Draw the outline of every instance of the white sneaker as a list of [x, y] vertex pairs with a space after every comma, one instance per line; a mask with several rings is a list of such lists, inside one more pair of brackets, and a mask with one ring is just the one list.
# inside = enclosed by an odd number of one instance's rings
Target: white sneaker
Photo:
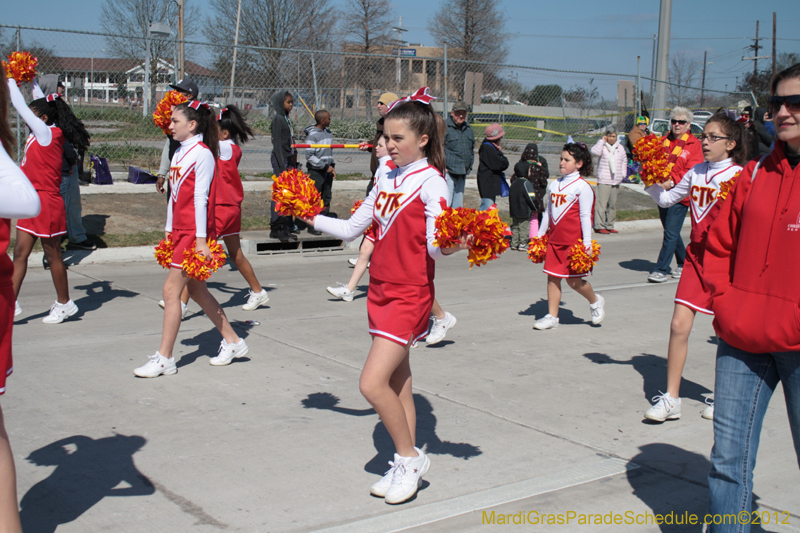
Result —
[[456, 325], [457, 321], [455, 317], [447, 311], [444, 318], [440, 319], [435, 318], [430, 332], [426, 338], [426, 344], [431, 345], [440, 342], [444, 339], [445, 335], [449, 329]]
[[[181, 301], [182, 314], [182, 318], [186, 317], [189, 311], [188, 304], [186, 304]], [[164, 300], [159, 300], [158, 304], [160, 308], [165, 309], [165, 304]]]
[[709, 405], [705, 408], [701, 414], [701, 417], [705, 419], [712, 420], [714, 419], [714, 401], [713, 397], [707, 397], [704, 402]]
[[645, 418], [660, 422], [667, 420], [679, 419], [681, 416], [681, 402], [680, 398], [673, 398], [667, 393], [663, 393], [652, 398], [652, 402], [656, 402], [644, 414]]
[[243, 357], [250, 351], [243, 338], [237, 343], [227, 343], [223, 340], [221, 343], [218, 356], [214, 357], [209, 360], [210, 364], [214, 366], [222, 366], [230, 364], [233, 359]]
[[544, 330], [556, 328], [559, 324], [559, 319], [547, 313], [545, 316], [539, 319], [534, 323], [533, 328], [539, 330]]
[[393, 504], [401, 503], [411, 498], [417, 491], [422, 483], [422, 476], [426, 474], [430, 466], [430, 462], [426, 454], [417, 448], [414, 449], [418, 452], [418, 457], [401, 457], [395, 453], [395, 465], [393, 472], [391, 483], [386, 493], [385, 499], [386, 503]]
[[163, 356], [157, 351], [154, 355], [149, 356], [149, 361], [144, 365], [135, 369], [134, 370], [134, 374], [139, 377], [148, 378], [158, 377], [160, 375], [170, 375], [178, 373], [174, 358], [170, 359]]
[[658, 283], [662, 283], [667, 281], [667, 275], [661, 272], [656, 272], [654, 271], [649, 275], [647, 279], [649, 282]]
[[598, 300], [594, 304], [590, 304], [590, 310], [592, 317], [592, 324], [596, 325], [601, 323], [604, 318], [605, 314], [604, 307], [604, 299], [601, 295], [597, 295]]
[[347, 302], [351, 302], [354, 297], [354, 292], [349, 289], [346, 285], [339, 283], [337, 287], [327, 287], [327, 290], [330, 294]]
[[348, 261], [349, 265], [354, 266], [355, 266], [357, 262], [357, 258], [349, 258]]
[[671, 277], [674, 279], [680, 279], [682, 274], [683, 267], [677, 267], [673, 272]]
[[15, 304], [15, 308], [14, 315], [15, 317], [20, 315], [22, 314], [22, 310], [20, 306], [18, 301], [16, 301]]
[[78, 312], [78, 307], [71, 299], [67, 303], [61, 304], [57, 301], [51, 306], [49, 315], [43, 319], [43, 323], [55, 324], [63, 322], [65, 319], [74, 315]]
[[251, 311], [255, 310], [260, 306], [267, 303], [269, 301], [269, 297], [266, 290], [262, 288], [262, 292], [256, 293], [249, 289], [249, 296], [247, 302], [241, 308], [246, 311]]
[[389, 461], [390, 468], [379, 481], [376, 482], [371, 486], [370, 493], [375, 496], [381, 497], [385, 497], [388, 490], [391, 484], [395, 469], [400, 465], [400, 456], [395, 453], [394, 461]]

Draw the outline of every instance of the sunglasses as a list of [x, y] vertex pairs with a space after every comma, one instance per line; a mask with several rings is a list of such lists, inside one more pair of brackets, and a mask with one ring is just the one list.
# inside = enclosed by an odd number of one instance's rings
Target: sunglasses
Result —
[[680, 125], [684, 125], [688, 123], [688, 121], [684, 120], [679, 120], [673, 119], [670, 121], [672, 125], [676, 125], [676, 124]]
[[708, 139], [710, 143], [714, 143], [718, 141], [719, 140], [728, 140], [731, 138], [729, 137], [719, 136], [712, 134], [702, 134], [698, 136], [698, 138], [701, 142], [704, 140]]
[[786, 96], [774, 96], [770, 97], [768, 102], [770, 114], [774, 115], [779, 112], [781, 107], [785, 105], [788, 112], [795, 113], [800, 111], [800, 95], [788, 95]]

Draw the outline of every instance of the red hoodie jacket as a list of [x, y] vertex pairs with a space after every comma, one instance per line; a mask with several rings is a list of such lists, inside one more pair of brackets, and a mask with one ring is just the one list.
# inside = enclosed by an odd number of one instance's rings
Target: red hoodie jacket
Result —
[[782, 352], [800, 350], [800, 278], [796, 275], [800, 259], [800, 182], [800, 164], [793, 170], [786, 159], [783, 142], [776, 142], [774, 150], [763, 162], [756, 174], [755, 181], [750, 180], [757, 161], [751, 161], [742, 172], [709, 232], [704, 261], [704, 276], [712, 294], [711, 308], [715, 313], [714, 328], [719, 337], [732, 346], [753, 353]]

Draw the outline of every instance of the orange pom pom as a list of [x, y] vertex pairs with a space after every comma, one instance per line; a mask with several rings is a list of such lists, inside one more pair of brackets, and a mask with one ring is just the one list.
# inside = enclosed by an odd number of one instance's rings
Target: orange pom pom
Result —
[[309, 176], [296, 169], [288, 169], [277, 176], [273, 177], [272, 192], [272, 198], [276, 203], [276, 210], [281, 216], [310, 217], [318, 215], [324, 208], [322, 197]]
[[669, 154], [668, 150], [664, 145], [663, 139], [655, 135], [651, 134], [641, 138], [635, 144], [633, 151], [634, 159], [642, 164], [639, 175], [643, 183], [648, 186], [663, 182], [669, 179], [670, 175], [670, 167], [668, 162]]
[[171, 120], [172, 111], [173, 107], [187, 101], [187, 97], [176, 91], [168, 91], [158, 104], [153, 114], [153, 121], [155, 125], [162, 129], [163, 132], [168, 135], [170, 134], [169, 127]]
[[576, 274], [584, 274], [590, 272], [599, 259], [600, 253], [600, 245], [594, 240], [591, 241], [591, 256], [587, 253], [584, 245], [582, 239], [579, 239], [577, 243], [570, 247], [567, 257], [568, 261], [568, 267], [570, 271]]
[[542, 237], [535, 237], [530, 239], [528, 247], [528, 256], [533, 263], [543, 263], [545, 259], [548, 239], [547, 234]]
[[160, 265], [164, 268], [170, 268], [171, 263], [174, 250], [174, 242], [169, 238], [161, 240], [155, 248], [155, 257], [159, 265]]
[[735, 185], [740, 174], [738, 171], [732, 178], [720, 184], [719, 191], [717, 192], [716, 199], [723, 201], [726, 199], [729, 193]]
[[38, 58], [33, 56], [27, 52], [15, 51], [8, 55], [8, 61], [3, 61], [2, 64], [6, 71], [7, 78], [12, 78], [20, 85], [25, 82], [31, 82], [37, 75], [36, 69], [38, 62]]
[[509, 247], [509, 241], [504, 237], [512, 235], [510, 231], [500, 218], [496, 209], [488, 211], [482, 211], [466, 208], [450, 208], [443, 199], [441, 202], [443, 210], [436, 220], [436, 237], [434, 245], [442, 248], [456, 246], [460, 243], [463, 234], [473, 235], [473, 243], [468, 255], [469, 267], [485, 265], [489, 260], [495, 259]]
[[187, 275], [199, 281], [205, 281], [224, 264], [227, 256], [221, 244], [214, 239], [207, 241], [212, 255], [210, 259], [206, 259], [197, 254], [195, 242], [190, 250], [184, 250], [184, 258], [181, 266], [187, 273]]
[[354, 214], [363, 203], [363, 200], [356, 200], [354, 203], [354, 204], [350, 211], [352, 215], [353, 214]]

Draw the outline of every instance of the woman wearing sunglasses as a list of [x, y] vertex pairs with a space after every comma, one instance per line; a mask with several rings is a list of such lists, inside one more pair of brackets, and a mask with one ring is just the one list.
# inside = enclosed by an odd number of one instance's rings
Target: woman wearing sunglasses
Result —
[[[800, 283], [796, 274], [800, 258], [800, 185], [800, 112], [800, 64], [796, 64], [773, 77], [769, 107], [776, 129], [775, 147], [770, 154], [748, 164], [742, 172], [709, 232], [705, 257], [705, 280], [710, 288], [715, 318], [713, 324], [719, 339], [716, 361], [714, 444], [711, 454], [712, 469], [709, 475], [710, 514], [734, 514], [751, 511], [754, 469], [762, 424], [771, 397], [778, 384], [782, 382], [796, 455], [800, 461]], [[708, 531], [749, 531], [749, 524], [711, 525]]]
[[[682, 107], [675, 107], [671, 112], [670, 120], [671, 129], [663, 141], [669, 152], [670, 176], [673, 183], [677, 185], [690, 169], [704, 160], [701, 144], [690, 132], [690, 126], [693, 115], [691, 111]], [[689, 202], [688, 198], [668, 208], [659, 207], [659, 214], [664, 231], [662, 245], [654, 271], [648, 276], [648, 281], [655, 283], [661, 283], [666, 282], [671, 271], [670, 265], [674, 254], [678, 266], [671, 277], [680, 278], [686, 255], [686, 248], [680, 234], [684, 222], [689, 208]]]

